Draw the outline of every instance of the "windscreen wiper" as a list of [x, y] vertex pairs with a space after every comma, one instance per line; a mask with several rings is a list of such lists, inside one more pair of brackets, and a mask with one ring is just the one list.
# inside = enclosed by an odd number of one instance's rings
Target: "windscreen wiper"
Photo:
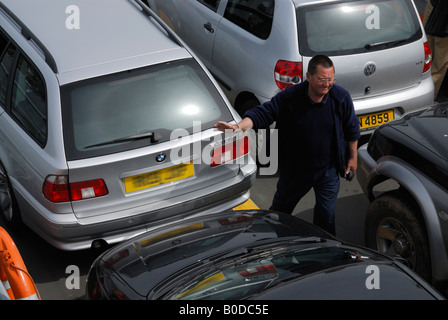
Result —
[[364, 46], [366, 49], [370, 49], [374, 47], [381, 46], [391, 46], [399, 44], [404, 42], [408, 40], [406, 39], [403, 39], [399, 40], [388, 41], [373, 43], [367, 44]]
[[161, 137], [160, 136], [160, 135], [153, 131], [149, 131], [151, 132], [146, 132], [132, 135], [128, 136], [99, 143], [87, 146], [84, 148], [90, 148], [95, 147], [124, 142], [145, 139], [150, 138], [151, 143], [154, 143], [159, 141]]

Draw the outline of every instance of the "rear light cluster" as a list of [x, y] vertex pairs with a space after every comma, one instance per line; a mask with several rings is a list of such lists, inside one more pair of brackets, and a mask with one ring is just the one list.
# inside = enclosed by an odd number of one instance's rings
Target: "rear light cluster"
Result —
[[276, 83], [278, 87], [282, 90], [295, 84], [302, 82], [303, 74], [303, 67], [301, 62], [294, 62], [279, 60], [276, 65], [274, 74]]
[[249, 143], [248, 136], [245, 136], [240, 139], [229, 143], [214, 149], [212, 155], [210, 167], [215, 167], [229, 162], [239, 158], [246, 154], [248, 154], [249, 150]]
[[429, 45], [428, 42], [425, 42], [424, 45], [424, 51], [425, 55], [424, 64], [423, 73], [427, 72], [431, 67], [432, 61], [432, 53]]
[[51, 175], [46, 178], [43, 187], [43, 193], [46, 199], [56, 203], [61, 202], [74, 201], [93, 198], [103, 196], [108, 194], [108, 191], [104, 181], [100, 179], [79, 182], [69, 183], [68, 176], [59, 176]]

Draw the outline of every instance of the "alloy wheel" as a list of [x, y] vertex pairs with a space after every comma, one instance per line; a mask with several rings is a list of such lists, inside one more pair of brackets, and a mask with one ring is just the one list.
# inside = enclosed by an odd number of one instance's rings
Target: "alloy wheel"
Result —
[[416, 258], [417, 256], [415, 246], [411, 235], [403, 224], [398, 219], [391, 217], [387, 217], [382, 219], [377, 228], [377, 245], [378, 251], [386, 254], [390, 256], [399, 256], [406, 260], [411, 268], [414, 268], [416, 264]]

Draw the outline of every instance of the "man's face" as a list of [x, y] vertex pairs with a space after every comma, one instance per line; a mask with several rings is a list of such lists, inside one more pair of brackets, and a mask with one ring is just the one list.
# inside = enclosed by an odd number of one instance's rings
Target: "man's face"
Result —
[[334, 82], [334, 67], [326, 68], [320, 65], [319, 65], [317, 67], [317, 72], [313, 75], [307, 72], [307, 79], [309, 83], [309, 87], [310, 93], [314, 96], [322, 96], [326, 95], [331, 88]]

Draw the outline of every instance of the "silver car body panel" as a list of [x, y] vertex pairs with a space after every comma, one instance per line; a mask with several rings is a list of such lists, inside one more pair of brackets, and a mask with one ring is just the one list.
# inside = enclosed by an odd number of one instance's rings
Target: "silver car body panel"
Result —
[[[203, 160], [203, 149], [210, 150], [228, 136], [209, 128], [205, 128], [191, 135], [140, 148], [82, 159], [67, 160], [64, 136], [61, 86], [67, 85], [89, 79], [173, 61], [194, 60], [204, 73], [220, 104], [228, 113], [227, 121], [239, 121], [239, 116], [230, 105], [214, 79], [192, 52], [175, 35], [168, 32], [153, 18], [146, 17], [131, 1], [119, 0], [96, 1], [84, 0], [55, 2], [51, 0], [27, 1], [2, 1], [33, 33], [55, 58], [56, 71], [46, 62], [44, 53], [36, 44], [22, 36], [19, 28], [0, 10], [2, 18], [1, 28], [39, 72], [45, 83], [48, 112], [47, 142], [42, 148], [5, 112], [4, 106], [0, 106], [0, 160], [5, 167], [21, 212], [22, 221], [51, 244], [64, 250], [76, 250], [89, 248], [94, 240], [103, 239], [110, 243], [118, 242], [161, 224], [188, 216], [205, 214], [230, 209], [248, 200], [250, 187], [254, 184], [256, 166], [253, 160], [247, 155], [232, 163], [212, 168]], [[100, 178], [106, 182], [108, 194], [102, 197], [54, 204], [45, 198], [42, 191], [42, 186], [47, 175], [68, 175], [71, 182]], [[169, 167], [181, 161], [194, 161], [194, 176], [186, 179], [131, 192], [125, 192], [123, 178]], [[71, 13], [65, 10], [72, 5], [78, 6], [80, 13], [80, 29], [69, 30], [65, 24]], [[193, 149], [192, 153], [185, 153], [174, 163], [170, 157], [171, 153], [182, 148]], [[162, 152], [167, 153], [167, 159], [161, 164], [154, 159]]]
[[[55, 58], [59, 74], [79, 69], [87, 69], [93, 66], [147, 54], [153, 52], [163, 52], [180, 48], [162, 32], [153, 32], [156, 30], [147, 20], [142, 18], [142, 13], [135, 9], [132, 3], [128, 1], [112, 0], [106, 3], [102, 1], [79, 0], [74, 2], [66, 1], [26, 1], [26, 10], [23, 9], [25, 1], [16, 1], [4, 0], [4, 4], [22, 21], [26, 22], [27, 26], [33, 33], [47, 48]], [[70, 29], [65, 24], [70, 22], [70, 5], [76, 5], [79, 9], [79, 29]], [[126, 19], [133, 23], [123, 23], [123, 11], [126, 15]], [[46, 17], [44, 23], [37, 17]], [[60, 46], [62, 40], [64, 45]], [[159, 61], [154, 59], [153, 63]]]
[[[306, 36], [297, 25], [296, 10], [307, 10], [320, 6], [341, 5], [345, 1], [333, 0], [324, 1], [308, 0], [293, 0], [275, 1], [272, 28], [269, 37], [264, 40], [244, 30], [222, 16], [229, 0], [221, 0], [215, 12], [198, 0], [181, 1], [171, 0], [148, 0], [150, 7], [163, 18], [200, 57], [213, 74], [223, 86], [230, 101], [235, 104], [236, 98], [244, 93], [251, 93], [262, 103], [268, 100], [280, 90], [274, 80], [274, 70], [278, 59], [303, 63], [303, 74], [304, 78], [311, 55], [301, 54], [302, 50], [298, 38]], [[329, 55], [335, 64], [337, 83], [347, 89], [351, 94], [357, 115], [362, 115], [392, 110], [395, 118], [399, 118], [406, 112], [430, 105], [433, 101], [434, 88], [430, 70], [422, 73], [425, 56], [423, 45], [427, 40], [414, 3], [409, 11], [410, 19], [418, 19], [417, 24], [422, 31], [422, 36], [411, 43], [363, 53]], [[379, 28], [387, 31], [397, 20], [388, 14], [381, 16]], [[330, 30], [334, 27], [335, 19], [329, 17], [321, 27], [325, 30]], [[364, 75], [364, 69], [370, 64], [376, 65], [376, 72], [370, 76]], [[350, 41], [351, 34], [338, 34], [338, 38]], [[204, 27], [209, 23], [213, 32]], [[361, 133], [371, 133], [371, 127]], [[371, 13], [366, 11], [366, 21]], [[334, 47], [337, 48], [336, 38]]]

